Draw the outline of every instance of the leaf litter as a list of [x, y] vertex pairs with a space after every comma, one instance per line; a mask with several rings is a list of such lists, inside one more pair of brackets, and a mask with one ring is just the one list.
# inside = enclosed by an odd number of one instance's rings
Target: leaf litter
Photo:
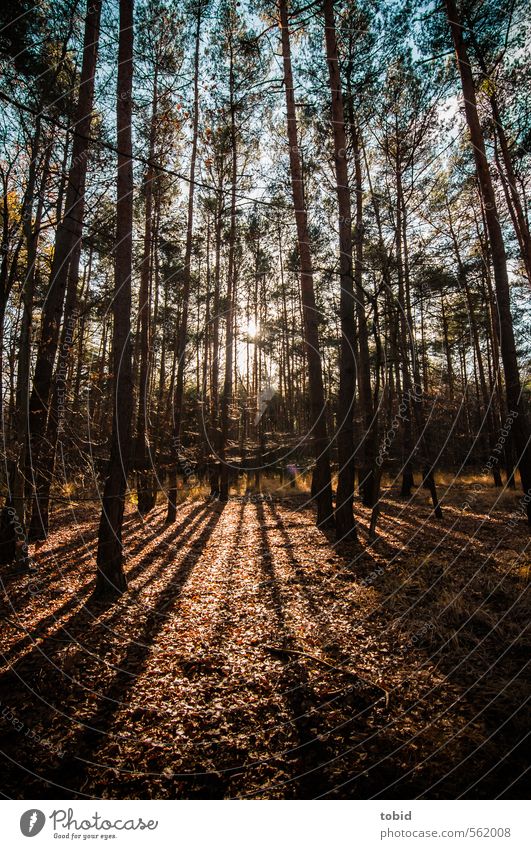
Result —
[[312, 510], [298, 497], [254, 503], [234, 499], [227, 504], [181, 504], [175, 526], [165, 526], [163, 505], [142, 521], [129, 509], [125, 529], [129, 591], [112, 605], [92, 602], [97, 525], [91, 507], [56, 515], [49, 539], [35, 554], [36, 572], [30, 576], [9, 570], [3, 575], [1, 704], [4, 794], [17, 798], [331, 798], [486, 797], [503, 793], [525, 769], [524, 747], [529, 649], [529, 535], [524, 524], [508, 532], [506, 511], [483, 502], [471, 513], [459, 509], [464, 493], [447, 496], [444, 522], [434, 523], [421, 492], [407, 506], [390, 491], [385, 494], [377, 541], [367, 546], [370, 512], [357, 505], [360, 543], [338, 544], [314, 525]]

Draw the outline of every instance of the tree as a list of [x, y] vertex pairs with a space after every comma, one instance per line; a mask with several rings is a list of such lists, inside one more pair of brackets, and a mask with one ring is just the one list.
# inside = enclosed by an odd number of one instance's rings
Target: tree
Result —
[[47, 489], [47, 478], [50, 472], [48, 464], [54, 460], [56, 435], [52, 437], [53, 449], [46, 457], [46, 469], [40, 459], [49, 408], [54, 366], [59, 339], [67, 281], [71, 283], [67, 296], [69, 311], [67, 320], [71, 322], [77, 293], [79, 256], [84, 214], [84, 197], [94, 93], [94, 83], [99, 40], [99, 26], [101, 10], [101, 0], [87, 3], [83, 56], [76, 116], [73, 128], [72, 154], [66, 193], [65, 213], [57, 228], [50, 281], [43, 313], [41, 333], [29, 406], [28, 422], [29, 438], [29, 469], [34, 481], [35, 497], [33, 504], [30, 537], [34, 540], [43, 538], [47, 531], [47, 499], [45, 493], [43, 502], [44, 514], [41, 518], [40, 489]]
[[317, 524], [321, 526], [331, 523], [333, 514], [329, 448], [329, 442], [327, 430], [326, 411], [319, 338], [319, 316], [316, 308], [309, 232], [298, 135], [291, 53], [287, 0], [279, 0], [279, 5], [286, 108], [286, 129], [289, 147], [290, 174], [297, 233], [297, 240], [299, 259], [304, 341], [307, 365], [311, 412], [311, 431], [315, 461], [312, 484], [312, 491], [317, 507]]
[[193, 240], [195, 185], [200, 103], [199, 97], [200, 50], [201, 28], [204, 0], [196, 0], [193, 72], [194, 87], [193, 106], [193, 119], [189, 179], [185, 253], [184, 258], [182, 296], [182, 307], [177, 339], [177, 371], [173, 407], [173, 428], [171, 452], [172, 456], [172, 467], [168, 498], [167, 524], [174, 522], [176, 517], [176, 509], [177, 487], [176, 482], [177, 468], [180, 464], [181, 442], [182, 412], [184, 396], [184, 379], [191, 277], [191, 264]]
[[339, 67], [333, 0], [324, 0], [325, 39], [329, 77], [331, 105], [331, 120], [333, 133], [339, 232], [341, 348], [338, 406], [338, 432], [337, 436], [339, 468], [335, 511], [336, 533], [338, 541], [356, 536], [353, 512], [354, 482], [355, 473], [354, 462], [354, 438], [353, 415], [356, 376], [354, 348], [357, 344], [354, 313], [353, 252], [351, 203], [347, 158], [347, 139], [345, 125], [342, 84]]
[[[468, 52], [463, 38], [461, 22], [455, 0], [445, 0], [445, 7], [455, 50], [461, 81], [466, 116], [485, 216], [490, 245], [500, 329], [501, 353], [505, 376], [507, 405], [510, 412], [516, 414], [512, 426], [512, 434], [516, 448], [522, 487], [525, 494], [531, 494], [531, 434], [523, 400], [515, 344], [505, 248], [485, 145], [478, 114], [475, 86]], [[531, 501], [526, 503], [528, 520], [531, 525]]]
[[132, 123], [133, 41], [133, 0], [120, 0], [119, 14], [118, 72], [116, 110], [117, 130], [117, 179], [115, 260], [114, 277], [112, 358], [113, 368], [113, 417], [110, 453], [103, 495], [98, 539], [96, 595], [103, 597], [125, 592], [127, 582], [123, 566], [122, 530], [128, 470], [130, 466], [132, 402], [133, 393], [131, 349], [131, 295], [133, 204]]

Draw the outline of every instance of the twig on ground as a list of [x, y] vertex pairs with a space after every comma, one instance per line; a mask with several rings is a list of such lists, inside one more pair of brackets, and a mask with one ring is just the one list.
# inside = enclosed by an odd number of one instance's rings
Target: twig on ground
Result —
[[388, 707], [389, 701], [389, 691], [384, 687], [372, 681], [365, 678], [358, 673], [345, 667], [340, 667], [332, 664], [326, 660], [315, 655], [303, 651], [291, 649], [287, 649], [277, 646], [267, 644], [263, 644], [263, 648], [273, 653], [304, 656], [327, 667], [337, 672], [344, 674], [361, 681], [367, 685], [379, 689], [384, 694], [385, 698], [386, 707]]

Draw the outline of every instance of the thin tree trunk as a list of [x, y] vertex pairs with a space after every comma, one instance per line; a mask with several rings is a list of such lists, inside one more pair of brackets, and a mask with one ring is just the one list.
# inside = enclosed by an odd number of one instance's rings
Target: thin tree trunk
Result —
[[177, 348], [177, 368], [174, 397], [173, 416], [173, 432], [171, 448], [172, 459], [168, 497], [168, 504], [166, 520], [168, 524], [173, 523], [176, 519], [177, 473], [181, 449], [181, 434], [184, 392], [184, 379], [186, 347], [188, 328], [188, 317], [191, 277], [191, 261], [193, 241], [193, 224], [196, 160], [197, 154], [199, 111], [199, 74], [201, 21], [202, 7], [200, 1], [197, 6], [194, 63], [194, 108], [192, 141], [190, 165], [186, 239], [183, 278], [182, 310], [178, 333]]
[[351, 216], [351, 200], [348, 176], [347, 149], [342, 88], [338, 59], [333, 0], [324, 0], [325, 41], [327, 54], [334, 148], [334, 159], [337, 191], [340, 262], [340, 312], [341, 334], [337, 437], [339, 466], [335, 515], [337, 540], [356, 538], [353, 504], [355, 471], [353, 410], [355, 394], [356, 375], [354, 349], [356, 342], [356, 332], [354, 314], [353, 250]]
[[220, 490], [220, 464], [219, 459], [220, 441], [219, 418], [219, 363], [220, 307], [221, 257], [222, 225], [222, 209], [223, 197], [220, 184], [215, 216], [215, 259], [213, 305], [212, 332], [212, 358], [210, 388], [209, 432], [209, 466], [210, 498], [219, 498]]
[[352, 124], [352, 135], [355, 170], [356, 209], [355, 224], [355, 255], [354, 274], [359, 351], [359, 383], [360, 397], [365, 425], [364, 464], [361, 473], [361, 496], [363, 504], [368, 507], [373, 507], [378, 497], [379, 481], [375, 465], [378, 434], [378, 421], [372, 396], [369, 345], [369, 338], [365, 305], [365, 295], [362, 284], [363, 276], [363, 190], [361, 164], [360, 132], [353, 115]]
[[230, 112], [231, 127], [230, 131], [231, 147], [231, 198], [228, 255], [228, 266], [226, 318], [225, 355], [225, 367], [221, 406], [221, 425], [220, 448], [221, 469], [220, 478], [220, 501], [225, 502], [229, 499], [230, 471], [226, 456], [230, 422], [230, 407], [233, 389], [234, 329], [234, 308], [236, 281], [235, 264], [236, 229], [236, 193], [237, 171], [237, 142], [235, 118], [234, 63], [232, 34], [231, 32], [229, 44], [230, 59], [229, 82]]
[[[30, 380], [31, 336], [34, 297], [37, 279], [36, 258], [43, 211], [46, 185], [52, 146], [50, 144], [44, 156], [43, 171], [34, 223], [32, 227], [32, 214], [35, 174], [30, 172], [29, 187], [28, 209], [23, 217], [27, 252], [27, 269], [21, 295], [22, 309], [22, 316], [18, 355], [15, 429], [18, 446], [18, 457], [16, 467], [13, 471], [13, 503], [18, 520], [22, 527], [26, 527], [26, 513], [24, 473], [27, 458], [28, 410]], [[37, 158], [36, 148], [40, 133], [40, 122], [38, 122], [34, 139], [34, 151], [31, 155]]]
[[[479, 339], [479, 335], [470, 288], [467, 278], [466, 271], [462, 261], [458, 240], [454, 229], [449, 206], [447, 206], [450, 232], [454, 248], [460, 279], [465, 291], [476, 358], [478, 366], [479, 378], [484, 414], [486, 419], [488, 436], [489, 450], [492, 454], [496, 444], [493, 404], [493, 398], [489, 396]], [[499, 467], [496, 463], [492, 468], [493, 481], [496, 487], [502, 486], [502, 482]]]
[[140, 355], [135, 455], [135, 461], [137, 481], [137, 501], [139, 513], [145, 516], [154, 506], [155, 501], [152, 474], [148, 466], [148, 442], [147, 427], [150, 345], [151, 302], [150, 293], [150, 281], [152, 265], [153, 218], [153, 183], [156, 178], [154, 162], [158, 104], [158, 68], [156, 65], [154, 73], [149, 141], [149, 154], [145, 185], [145, 207], [143, 255], [140, 276], [139, 305], [140, 333], [139, 335]]
[[413, 464], [413, 458], [416, 448], [413, 444], [413, 427], [412, 420], [413, 404], [418, 402], [412, 397], [413, 391], [413, 384], [410, 373], [408, 352], [410, 347], [408, 343], [408, 324], [405, 297], [403, 251], [403, 230], [402, 217], [403, 211], [400, 154], [400, 149], [397, 136], [395, 173], [397, 194], [396, 211], [396, 239], [398, 290], [398, 334], [402, 376], [402, 394], [400, 398], [400, 407], [403, 411], [402, 481], [401, 496], [407, 498], [411, 497], [411, 490], [414, 485]]

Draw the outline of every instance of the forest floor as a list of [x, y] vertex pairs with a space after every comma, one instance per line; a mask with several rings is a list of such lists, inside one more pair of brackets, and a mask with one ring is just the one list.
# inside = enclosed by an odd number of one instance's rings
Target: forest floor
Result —
[[434, 521], [422, 489], [406, 504], [392, 490], [386, 491], [377, 542], [367, 547], [369, 511], [357, 505], [360, 543], [334, 546], [332, 536], [317, 529], [304, 496], [270, 500], [232, 499], [226, 504], [187, 501], [179, 507], [177, 523], [167, 528], [162, 504], [142, 522], [132, 507], [127, 510], [125, 534], [129, 591], [109, 606], [93, 602], [97, 506], [72, 507], [57, 514], [48, 540], [35, 555], [37, 570], [32, 576], [7, 570], [2, 576], [2, 651], [5, 662], [0, 677], [0, 722], [3, 794], [16, 798], [390, 798], [517, 797], [523, 793], [529, 688], [529, 532], [523, 518], [509, 520], [522, 494], [506, 492], [497, 503], [495, 491], [454, 486], [444, 496], [444, 520]]

